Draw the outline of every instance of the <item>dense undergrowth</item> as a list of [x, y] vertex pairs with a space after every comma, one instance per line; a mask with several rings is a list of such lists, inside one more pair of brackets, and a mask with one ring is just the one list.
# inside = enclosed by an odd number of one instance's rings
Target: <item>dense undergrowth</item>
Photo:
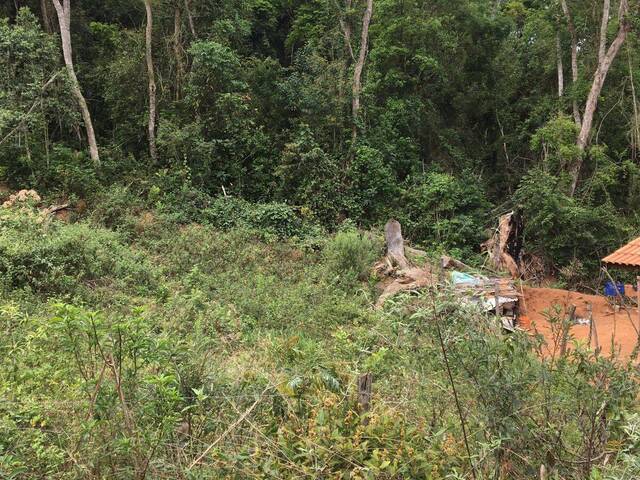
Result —
[[[371, 308], [376, 294], [368, 268], [382, 251], [378, 237], [347, 227], [330, 237], [278, 204], [244, 207], [241, 201], [226, 199], [206, 208], [199, 224], [161, 207], [140, 211], [114, 194], [74, 223], [44, 220], [32, 206], [0, 210], [0, 474], [2, 478], [94, 479], [321, 478], [471, 478], [535, 478], [543, 464], [552, 478], [632, 479], [640, 476], [640, 417], [637, 412], [637, 372], [633, 367], [577, 348], [564, 358], [539, 360], [535, 353], [540, 341], [522, 334], [504, 336], [492, 319], [448, 296], [445, 289], [396, 298], [380, 312]], [[356, 378], [365, 371], [374, 373], [373, 397], [369, 413], [361, 412], [356, 401]], [[441, 346], [445, 350], [461, 409], [457, 409]], [[461, 417], [470, 449], [465, 448]]]

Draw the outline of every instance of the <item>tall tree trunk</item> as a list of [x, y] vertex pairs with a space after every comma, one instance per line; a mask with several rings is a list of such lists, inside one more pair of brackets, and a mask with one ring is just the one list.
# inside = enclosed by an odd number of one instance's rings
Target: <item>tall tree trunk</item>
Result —
[[564, 91], [564, 76], [562, 56], [561, 41], [559, 31], [556, 34], [556, 44], [557, 66], [558, 92], [558, 97], [562, 98]]
[[150, 155], [153, 162], [157, 163], [158, 157], [156, 143], [156, 111], [157, 105], [156, 94], [155, 73], [152, 54], [152, 44], [153, 22], [151, 0], [145, 0], [146, 20], [145, 39], [146, 49], [145, 53], [146, 59], [148, 78], [149, 108], [148, 133]]
[[[584, 110], [584, 114], [581, 128], [576, 143], [581, 153], [584, 153], [587, 146], [595, 112], [597, 108], [598, 99], [610, 68], [613, 62], [625, 40], [630, 29], [630, 25], [627, 19], [625, 18], [628, 11], [628, 5], [627, 0], [622, 0], [620, 5], [619, 16], [619, 28], [616, 36], [604, 55], [598, 59], [598, 64]], [[572, 182], [571, 187], [570, 194], [574, 195], [583, 161], [583, 154], [576, 161], [571, 171]], [[608, 8], [609, 0], [604, 0], [603, 13], [608, 13]], [[602, 28], [606, 29], [608, 24], [603, 19]], [[603, 38], [606, 45], [606, 31]], [[603, 36], [601, 31], [601, 47]]]
[[180, 100], [182, 96], [182, 85], [185, 71], [183, 54], [182, 37], [182, 15], [179, 2], [175, 5], [174, 18], [174, 25], [173, 44], [176, 66], [176, 79], [175, 94], [176, 100]]
[[[577, 40], [577, 34], [574, 22], [566, 0], [561, 0], [561, 6], [567, 20], [567, 23], [571, 39], [571, 58], [572, 80], [572, 84], [575, 89], [578, 81], [579, 74], [577, 58], [578, 51]], [[581, 117], [578, 105], [577, 99], [575, 99], [575, 91], [574, 94], [574, 98], [572, 104], [574, 120], [579, 129], [581, 126]]]
[[360, 108], [360, 96], [362, 88], [361, 83], [361, 79], [368, 50], [368, 33], [373, 11], [373, 0], [367, 0], [366, 9], [363, 16], [360, 47], [358, 58], [355, 65], [352, 92], [352, 112], [353, 120], [352, 143], [354, 146], [357, 138], [358, 125]]
[[71, 9], [70, 0], [63, 0], [62, 4], [57, 0], [53, 0], [59, 23], [63, 54], [67, 72], [71, 82], [72, 92], [80, 108], [85, 126], [90, 152], [90, 157], [97, 167], [100, 163], [99, 153], [92, 121], [90, 113], [85, 99], [83, 95], [74, 69], [70, 31], [70, 27]]

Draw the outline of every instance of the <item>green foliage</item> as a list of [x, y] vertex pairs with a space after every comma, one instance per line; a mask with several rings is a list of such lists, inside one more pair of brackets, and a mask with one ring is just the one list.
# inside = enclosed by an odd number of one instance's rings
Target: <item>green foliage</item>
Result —
[[556, 173], [567, 171], [582, 155], [576, 144], [576, 138], [579, 130], [573, 119], [566, 115], [559, 115], [537, 130], [531, 141], [532, 149], [543, 153], [543, 161], [546, 169]]
[[473, 251], [482, 240], [482, 231], [490, 205], [485, 197], [480, 184], [472, 181], [466, 181], [449, 174], [433, 172], [414, 180], [406, 190], [404, 201], [406, 211], [401, 221], [405, 231], [410, 238], [435, 245], [442, 245], [448, 248], [455, 247]]
[[380, 240], [376, 241], [372, 236], [350, 229], [346, 229], [337, 233], [327, 244], [325, 248], [325, 256], [327, 264], [332, 274], [350, 284], [358, 280], [364, 280], [367, 278], [372, 265], [377, 258], [379, 258], [382, 251], [382, 246]]
[[[352, 108], [355, 65], [359, 55], [365, 2], [280, 2], [265, 0], [180, 3], [153, 2], [154, 26], [150, 43], [156, 76], [158, 163], [150, 164], [148, 140], [148, 97], [144, 4], [110, 0], [100, 8], [84, 0], [73, 7], [72, 36], [75, 70], [94, 122], [103, 165], [97, 170], [88, 159], [81, 115], [63, 66], [52, 8], [32, 10], [0, 7], [0, 171], [0, 178], [13, 188], [34, 187], [44, 196], [109, 199], [112, 186], [125, 184], [138, 199], [131, 214], [95, 213], [95, 218], [131, 235], [144, 211], [153, 209], [170, 224], [204, 220], [201, 213], [212, 209], [213, 224], [229, 223], [258, 228], [265, 224], [269, 235], [300, 235], [298, 221], [275, 204], [291, 206], [306, 219], [312, 218], [331, 230], [348, 218], [363, 228], [383, 224], [389, 217], [400, 218], [412, 240], [467, 257], [476, 257], [484, 228], [495, 221], [490, 205], [510, 207], [520, 201], [513, 193], [540, 168], [558, 179], [557, 188], [568, 192], [569, 173], [579, 160], [583, 162], [573, 213], [588, 227], [590, 212], [618, 218], [622, 226], [610, 235], [604, 225], [596, 225], [587, 244], [603, 248], [583, 248], [545, 261], [566, 266], [575, 255], [589, 267], [601, 251], [640, 229], [637, 158], [640, 151], [634, 99], [640, 71], [632, 34], [612, 65], [600, 96], [589, 147], [582, 153], [576, 144], [578, 128], [571, 115], [574, 101], [582, 113], [597, 60], [599, 19], [585, 3], [570, 8], [580, 41], [577, 81], [570, 74], [570, 35], [559, 4], [513, 1], [494, 6], [479, 0], [450, 3], [377, 0], [361, 79], [360, 112], [354, 123]], [[263, 206], [237, 220], [222, 220], [214, 210], [225, 210], [212, 199], [225, 194]], [[550, 230], [535, 232], [539, 210], [528, 204], [532, 222], [525, 218], [525, 249], [543, 253], [542, 244], [560, 243]], [[564, 64], [564, 92], [558, 96], [557, 58]], [[637, 11], [632, 5], [628, 20], [635, 26]], [[617, 18], [611, 18], [609, 38], [616, 28]]]
[[524, 178], [515, 196], [518, 207], [522, 210], [526, 223], [527, 241], [531, 249], [553, 260], [556, 266], [561, 267], [565, 266], [575, 259], [586, 261], [593, 258], [587, 268], [592, 274], [598, 265], [597, 259], [618, 246], [628, 235], [625, 224], [621, 221], [613, 205], [609, 202], [593, 206], [582, 203], [578, 199], [567, 196], [564, 183], [557, 177], [540, 170], [534, 170]]
[[[478, 478], [491, 478], [497, 470], [513, 478], [532, 478], [543, 462], [554, 476], [575, 480], [588, 477], [585, 454], [592, 447], [593, 473], [610, 479], [634, 471], [637, 374], [633, 366], [584, 351], [578, 345], [562, 358], [538, 358], [541, 341], [519, 333], [504, 337], [494, 319], [442, 292], [395, 299], [384, 310], [372, 311], [369, 289], [357, 287], [381, 252], [380, 241], [347, 225], [318, 252], [302, 248], [298, 241], [259, 235], [242, 224], [220, 224], [223, 230], [208, 225], [167, 223], [151, 236], [131, 230], [131, 247], [124, 246], [121, 236], [93, 223], [64, 224], [53, 220], [45, 229], [31, 209], [3, 209], [0, 238], [0, 265], [11, 264], [13, 279], [26, 281], [5, 289], [0, 305], [0, 470], [4, 478], [84, 479], [89, 468], [96, 477], [140, 475], [153, 451], [149, 467], [156, 478], [182, 478], [208, 445], [218, 442], [188, 475], [207, 478], [295, 478], [322, 475], [370, 478], [463, 478], [470, 470], [440, 345], [442, 339], [461, 403]], [[290, 215], [283, 205], [253, 206], [232, 197], [213, 201], [212, 222], [249, 215], [252, 208], [265, 209], [256, 217], [261, 229], [282, 229]], [[106, 209], [92, 213], [93, 220], [109, 221], [119, 228], [132, 192], [117, 188], [104, 194]], [[374, 372], [374, 396], [368, 413], [360, 408], [354, 386], [360, 373]], [[133, 262], [146, 272], [156, 272], [153, 288], [140, 288], [147, 280], [136, 276]], [[601, 453], [615, 451], [607, 466], [601, 464]], [[67, 293], [67, 304], [49, 298]], [[31, 268], [29, 277], [17, 275], [23, 266]], [[47, 260], [27, 265], [27, 258]]]
[[279, 203], [254, 204], [238, 198], [230, 197], [217, 197], [202, 213], [202, 217], [205, 222], [218, 228], [227, 229], [238, 227], [254, 229], [260, 232], [282, 238], [297, 236], [302, 236], [308, 227], [296, 213], [293, 208], [285, 204]]
[[[0, 93], [0, 137], [5, 145], [0, 151], [0, 167], [4, 168], [8, 177], [15, 182], [48, 183], [54, 173], [63, 151], [68, 150], [63, 146], [57, 146], [51, 154], [50, 122], [56, 121], [59, 129], [69, 129], [76, 121], [77, 115], [74, 109], [64, 71], [59, 62], [60, 52], [53, 38], [41, 31], [36, 17], [27, 8], [19, 9], [13, 25], [6, 19], [0, 19]], [[56, 186], [64, 182], [64, 178], [58, 176]]]
[[293, 203], [305, 207], [315, 216], [328, 223], [334, 222], [343, 209], [340, 200], [336, 198], [336, 187], [339, 183], [338, 176], [340, 165], [331, 155], [326, 153], [317, 142], [309, 125], [301, 124], [297, 129], [296, 134], [292, 142], [285, 145], [282, 156], [282, 160], [275, 173], [279, 181], [281, 195], [291, 198]]
[[2, 209], [0, 213], [0, 274], [1, 284], [6, 291], [16, 289], [29, 288], [35, 292], [47, 295], [56, 294], [72, 294], [84, 288], [90, 282], [113, 277], [140, 290], [153, 284], [153, 270], [124, 245], [117, 234], [105, 229], [97, 229], [88, 224], [77, 224], [66, 226], [50, 222], [34, 210], [24, 212]]

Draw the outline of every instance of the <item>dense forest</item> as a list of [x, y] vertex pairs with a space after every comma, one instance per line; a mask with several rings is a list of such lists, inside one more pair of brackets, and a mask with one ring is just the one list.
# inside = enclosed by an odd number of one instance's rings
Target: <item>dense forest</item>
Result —
[[214, 197], [226, 195], [261, 203], [279, 202], [331, 229], [348, 218], [363, 226], [384, 223], [390, 214], [399, 218], [413, 242], [474, 253], [499, 213], [515, 209], [524, 213], [527, 251], [541, 257], [549, 273], [565, 269], [570, 277], [591, 272], [594, 260], [639, 230], [640, 180], [637, 161], [640, 139], [637, 86], [640, 76], [637, 3], [625, 1], [395, 1], [218, 1], [120, 0], [61, 2], [16, 0], [5, 2], [0, 33], [2, 43], [0, 173], [13, 186], [86, 199], [112, 185], [126, 185], [136, 195], [176, 201], [180, 210], [206, 208]]
[[[401, 479], [639, 479], [640, 420], [637, 346], [629, 359], [603, 354], [577, 342], [570, 348], [561, 310], [546, 313], [557, 343], [549, 356], [544, 338], [517, 331], [506, 336], [494, 319], [453, 297], [447, 288], [401, 295], [374, 309], [379, 279], [370, 267], [385, 254], [380, 231], [390, 217], [400, 221], [406, 239], [428, 257], [411, 261], [427, 266], [446, 253], [477, 269], [486, 261], [480, 246], [494, 233], [500, 216], [513, 211], [522, 226], [518, 259], [525, 280], [584, 290], [600, 286], [600, 258], [640, 233], [640, 2], [633, 0], [3, 0], [0, 4], [0, 201], [0, 282], [0, 477], [11, 479], [206, 479], [229, 478]], [[362, 378], [373, 378], [373, 396], [364, 403], [358, 393]]]

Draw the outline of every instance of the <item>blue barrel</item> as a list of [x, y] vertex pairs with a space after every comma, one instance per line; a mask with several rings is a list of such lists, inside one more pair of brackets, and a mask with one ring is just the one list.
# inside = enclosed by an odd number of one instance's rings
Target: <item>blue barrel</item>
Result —
[[619, 294], [624, 297], [625, 294], [625, 288], [623, 282], [616, 282], [615, 284], [612, 282], [606, 282], [604, 286], [604, 292], [605, 296], [611, 297], [615, 297]]

